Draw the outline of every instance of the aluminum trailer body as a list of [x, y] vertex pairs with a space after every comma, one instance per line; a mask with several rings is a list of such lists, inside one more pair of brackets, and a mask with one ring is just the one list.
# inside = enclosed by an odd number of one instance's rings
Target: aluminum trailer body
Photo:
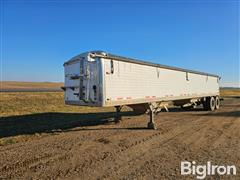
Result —
[[100, 51], [90, 51], [76, 56], [64, 63], [65, 79], [65, 85], [63, 88], [65, 91], [65, 103], [70, 105], [91, 106], [101, 106], [99, 107], [130, 105], [147, 104], [152, 103], [170, 101], [176, 102], [176, 105], [183, 105], [183, 102], [187, 102], [193, 99], [196, 99], [202, 102], [205, 107], [209, 109], [211, 97], [218, 98], [219, 102], [219, 83], [220, 77], [217, 75], [196, 71], [179, 68], [157, 64], [110, 54]]

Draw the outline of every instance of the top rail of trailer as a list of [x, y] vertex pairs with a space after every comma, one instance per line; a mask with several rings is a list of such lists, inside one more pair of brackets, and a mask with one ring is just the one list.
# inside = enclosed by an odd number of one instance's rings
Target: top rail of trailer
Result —
[[[157, 67], [162, 68], [179, 71], [186, 72], [203, 75], [216, 77], [220, 78], [220, 76], [215, 74], [207, 73], [199, 71], [192, 70], [181, 68], [170, 66], [150, 62], [138, 59], [130, 58], [122, 56], [115, 55], [110, 53], [107, 53], [103, 51], [91, 51], [86, 53], [86, 54], [89, 53], [91, 57], [99, 57], [107, 59], [111, 59], [119, 61], [128, 62], [143, 65]], [[79, 55], [73, 58], [65, 63], [64, 64], [64, 65], [76, 61], [76, 57], [81, 56]]]

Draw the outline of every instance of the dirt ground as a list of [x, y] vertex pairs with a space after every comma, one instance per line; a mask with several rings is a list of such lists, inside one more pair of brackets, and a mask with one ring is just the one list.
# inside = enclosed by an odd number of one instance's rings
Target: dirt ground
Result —
[[[195, 176], [180, 176], [180, 162], [186, 160], [191, 161], [195, 161], [199, 164], [205, 164], [210, 160], [212, 164], [225, 165], [235, 165], [237, 168], [237, 176], [209, 176], [206, 178], [221, 179], [240, 179], [240, 98], [227, 98], [222, 104], [220, 109], [214, 112], [209, 112], [198, 109], [190, 111], [184, 111], [176, 108], [169, 111], [171, 112], [160, 112], [156, 117], [156, 122], [159, 130], [150, 130], [146, 129], [148, 119], [148, 115], [137, 115], [131, 112], [122, 112], [123, 120], [118, 124], [113, 123], [112, 112], [99, 112], [83, 114], [69, 114], [59, 113], [31, 114], [26, 118], [33, 119], [50, 118], [56, 121], [63, 121], [67, 116], [71, 116], [71, 120], [68, 128], [64, 128], [58, 127], [46, 133], [48, 135], [35, 134], [36, 137], [26, 141], [11, 144], [4, 146], [0, 146], [0, 179], [4, 178], [21, 179], [129, 179], [187, 179], [195, 178]], [[32, 133], [31, 129], [33, 124], [25, 122], [24, 127], [31, 130], [21, 131], [12, 129], [7, 131], [12, 121], [21, 123], [24, 116], [20, 115], [13, 120], [4, 119], [5, 123], [1, 120], [1, 127], [6, 126], [4, 132], [0, 133], [2, 137], [17, 135]]]

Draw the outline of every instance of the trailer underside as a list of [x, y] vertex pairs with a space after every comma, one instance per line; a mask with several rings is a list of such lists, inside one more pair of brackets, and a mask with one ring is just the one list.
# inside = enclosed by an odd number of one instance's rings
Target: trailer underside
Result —
[[[131, 104], [126, 106], [132, 107], [133, 111], [134, 111], [140, 114], [146, 113], [149, 114], [149, 121], [147, 127], [150, 129], [157, 129], [154, 119], [154, 116], [159, 113], [164, 108], [167, 112], [169, 106], [179, 106], [183, 109], [185, 110], [189, 110], [194, 108], [200, 105], [202, 105], [204, 110], [209, 111], [213, 111], [220, 108], [220, 100], [219, 96], [206, 96], [208, 97], [204, 97], [192, 99], [186, 99], [171, 101], [157, 102], [153, 102], [137, 104]], [[122, 106], [118, 105], [119, 106], [115, 106], [116, 111], [115, 120], [116, 123], [119, 123], [121, 119], [121, 115], [120, 112], [122, 108]]]

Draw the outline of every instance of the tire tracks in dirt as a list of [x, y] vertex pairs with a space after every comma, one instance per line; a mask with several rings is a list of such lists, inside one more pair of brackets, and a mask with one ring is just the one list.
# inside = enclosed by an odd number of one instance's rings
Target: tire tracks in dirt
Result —
[[[121, 156], [125, 157], [129, 150], [132, 149], [141, 148], [138, 146], [146, 146], [146, 144], [150, 145], [151, 146], [154, 141], [160, 138], [158, 137], [161, 136], [167, 136], [162, 139], [166, 139], [163, 141], [157, 141], [157, 143], [163, 143], [163, 144], [172, 139], [173, 139], [187, 131], [193, 128], [191, 127], [190, 127], [182, 129], [182, 126], [186, 126], [186, 124], [182, 124], [182, 125], [177, 127], [178, 129], [179, 130], [173, 129], [169, 131], [171, 132], [166, 132], [165, 135], [161, 132], [153, 133], [153, 134], [137, 140], [133, 142], [129, 145], [124, 147], [119, 148], [119, 149], [108, 153], [102, 157], [97, 158], [92, 161], [95, 165], [97, 164], [101, 164], [103, 160], [104, 161], [115, 161], [115, 157], [117, 157]], [[83, 171], [84, 173], [84, 167], [90, 167], [94, 165], [92, 164], [86, 164], [83, 166], [77, 167]], [[99, 177], [100, 179], [105, 178], [109, 178], [109, 175], [111, 175], [111, 173], [107, 174], [102, 175], [104, 176]], [[120, 169], [120, 167], [115, 167], [116, 169]], [[110, 170], [106, 170], [104, 171], [108, 171]], [[172, 123], [175, 124], [177, 123]]]
[[[183, 134], [183, 136], [178, 136], [182, 138], [179, 141], [179, 139], [178, 138], [167, 141], [169, 142], [166, 143], [171, 145], [167, 146], [163, 146], [163, 144], [162, 144], [158, 147], [152, 149], [153, 151], [148, 153], [154, 155], [152, 156], [144, 157], [145, 153], [140, 159], [142, 159], [143, 163], [139, 168], [139, 163], [141, 164], [138, 160], [138, 164], [131, 165], [131, 167], [138, 167], [137, 169], [133, 169], [131, 168], [132, 171], [123, 177], [125, 177], [121, 179], [133, 179], [138, 177], [139, 176], [143, 177], [144, 173], [146, 176], [148, 169], [150, 163], [152, 167], [155, 164], [159, 164], [158, 160], [160, 159], [155, 157], [159, 157], [160, 152], [164, 153], [173, 150], [175, 146], [174, 142], [179, 145], [180, 145], [182, 150], [181, 151], [177, 150], [175, 154], [179, 157], [186, 157], [186, 151], [187, 153], [187, 157], [191, 157], [196, 159], [193, 160], [199, 160], [200, 162], [204, 159], [199, 158], [197, 155], [196, 150], [194, 150], [195, 153], [192, 152], [192, 148], [188, 149], [187, 147], [191, 147], [197, 140], [198, 142], [198, 136], [194, 135], [200, 133], [201, 135], [201, 131], [207, 128], [208, 130], [209, 121], [213, 122], [215, 120], [208, 120], [205, 125], [197, 130], [195, 129], [191, 129], [194, 131], [190, 131], [187, 133]], [[237, 118], [233, 118], [233, 123], [225, 122], [225, 124], [219, 124], [219, 127], [215, 127], [216, 129], [220, 129], [227, 125], [227, 129], [224, 129], [228, 132], [232, 132], [234, 128], [236, 133], [238, 127], [238, 134], [239, 132], [239, 124], [235, 124], [238, 123]], [[171, 175], [170, 170], [167, 171], [169, 171], [167, 175], [163, 173], [164, 176], [162, 178], [178, 179], [184, 178], [180, 176], [180, 171], [178, 167], [173, 167], [173, 172]], [[182, 139], [188, 138], [189, 136], [191, 140], [187, 144], [179, 143], [180, 141]], [[206, 149], [202, 149], [200, 148], [198, 152], [201, 154], [203, 153], [207, 158], [212, 155], [204, 154], [206, 151]], [[226, 160], [230, 163], [232, 163], [237, 164], [237, 160], [231, 159]], [[215, 140], [218, 140], [218, 133], [215, 133]], [[206, 141], [206, 145], [211, 145], [211, 143], [207, 142]], [[209, 152], [213, 151], [211, 147], [208, 151]], [[237, 148], [232, 151], [237, 152]], [[215, 161], [219, 158], [215, 156]], [[179, 162], [184, 159], [178, 159]], [[169, 147], [173, 147], [170, 150]], [[174, 177], [172, 177], [172, 174], [174, 174]], [[240, 153], [239, 155], [238, 153], [238, 159], [239, 157]], [[239, 148], [240, 144], [238, 143]], [[192, 134], [192, 136], [188, 135]], [[191, 137], [195, 137], [195, 139], [193, 138]], [[148, 179], [147, 176], [146, 179]], [[232, 127], [234, 126], [235, 128]], [[170, 164], [169, 167], [171, 166]]]
[[[117, 169], [117, 172], [110, 172], [105, 174], [98, 179], [106, 178], [107, 179], [111, 177], [109, 176], [113, 176], [116, 177], [120, 172], [118, 171], [125, 171], [120, 169], [123, 169], [128, 170], [130, 165], [130, 167], [134, 167], [130, 164], [133, 163], [137, 161], [139, 164], [139, 159], [140, 159], [144, 158], [145, 152], [148, 152], [148, 160], [150, 159], [149, 154], [154, 154], [151, 152], [155, 145], [156, 146], [165, 146], [165, 145], [170, 143], [176, 139], [176, 137], [180, 136], [186, 133], [187, 131], [192, 130], [199, 131], [203, 128], [207, 126], [205, 124], [203, 127], [199, 128], [195, 128], [193, 129], [192, 127], [183, 129], [185, 130], [180, 131], [176, 131], [167, 135], [162, 135], [163, 137], [161, 138], [165, 140], [154, 141], [156, 139], [151, 139], [154, 143], [152, 141], [151, 146], [152, 147], [148, 149], [141, 153], [137, 156], [136, 157], [131, 159], [123, 164], [121, 164], [114, 168], [115, 169]], [[147, 142], [143, 141], [143, 143], [149, 143], [151, 142]], [[156, 136], [161, 135], [159, 134], [155, 136], [158, 137]], [[155, 155], [152, 156], [155, 157]], [[165, 136], [167, 137], [164, 137]]]
[[[24, 171], [26, 169], [30, 169], [27, 167], [31, 167], [31, 169], [34, 169], [33, 165], [37, 166], [39, 164], [48, 164], [48, 165], [57, 161], [65, 161], [63, 160], [68, 159], [72, 156], [71, 151], [62, 155], [60, 154], [47, 154], [43, 156], [35, 158], [27, 159], [28, 160], [18, 162], [11, 165], [12, 166], [6, 165], [4, 166], [0, 169], [0, 173], [3, 174], [9, 174], [6, 172], [14, 171], [16, 172], [17, 171], [20, 173]], [[86, 146], [80, 147], [79, 145], [73, 144], [72, 143], [73, 148], [75, 145], [81, 151], [87, 151], [92, 148], [95, 144], [93, 144], [90, 146], [84, 145]], [[121, 133], [122, 138], [126, 138], [133, 133], [129, 130], [125, 131], [123, 136]], [[118, 131], [120, 132], [113, 131], [111, 135], [110, 135], [112, 139], [115, 136], [121, 135], [119, 134], [122, 132]], [[108, 155], [108, 153], [104, 153], [102, 157], [98, 158], [101, 160], [104, 160]], [[11, 149], [9, 148], [6, 149], [8, 150], [14, 150], [19, 148], [19, 146], [18, 146]], [[92, 159], [88, 165], [89, 166], [91, 166], [94, 161], [96, 160]], [[94, 137], [90, 138], [87, 140], [94, 141], [97, 139]], [[121, 151], [128, 148], [128, 146], [126, 146], [122, 148], [124, 149], [119, 150]], [[167, 123], [172, 120], [168, 120], [170, 121], [165, 121], [163, 124]], [[138, 143], [138, 141], [134, 144], [138, 144], [140, 142], [140, 139]], [[156, 134], [152, 135], [152, 136], [156, 136]], [[85, 163], [83, 166], [87, 166]], [[103, 137], [104, 137], [104, 135], [100, 136]], [[149, 137], [146, 138], [151, 138], [151, 136]], [[83, 145], [85, 144], [83, 143], [82, 143]], [[88, 162], [87, 160], [86, 163]]]

